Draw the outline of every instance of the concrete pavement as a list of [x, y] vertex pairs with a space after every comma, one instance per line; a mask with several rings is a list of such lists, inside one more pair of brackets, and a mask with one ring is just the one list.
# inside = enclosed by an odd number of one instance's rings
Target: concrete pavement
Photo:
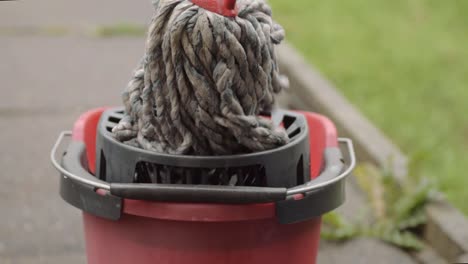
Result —
[[0, 231], [0, 263], [60, 263], [72, 256], [66, 263], [83, 263], [83, 251], [81, 218], [78, 211], [65, 204], [58, 195], [58, 174], [51, 166], [48, 158], [50, 149], [59, 132], [65, 129], [70, 129], [75, 119], [84, 111], [91, 108], [106, 105], [118, 105], [120, 101], [119, 95], [126, 83], [141, 53], [143, 40], [139, 39], [125, 40], [101, 40], [66, 38], [48, 38], [34, 37], [6, 38], [0, 36], [0, 42], [4, 46], [0, 50], [0, 78], [2, 82], [0, 101], [0, 147], [2, 151], [0, 158], [2, 185], [0, 185], [0, 206], [1, 210]]

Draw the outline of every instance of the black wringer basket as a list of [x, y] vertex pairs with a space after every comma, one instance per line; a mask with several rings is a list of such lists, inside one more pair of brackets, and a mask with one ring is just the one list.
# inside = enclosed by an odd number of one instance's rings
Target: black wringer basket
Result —
[[[308, 127], [304, 116], [300, 114], [291, 112], [278, 112], [276, 122], [282, 122], [291, 140], [286, 146], [274, 150], [242, 155], [205, 157], [184, 155], [171, 155], [147, 151], [117, 142], [110, 131], [122, 119], [122, 110], [105, 111], [102, 117], [97, 132], [97, 174], [101, 180], [116, 183], [122, 183], [118, 190], [124, 192], [127, 197], [166, 201], [214, 202], [218, 203], [233, 202], [249, 203], [256, 200], [260, 202], [280, 193], [279, 189], [265, 188], [250, 189], [244, 187], [277, 187], [288, 188], [301, 185], [310, 180], [310, 168]], [[200, 186], [218, 186], [217, 190], [211, 187], [207, 188]], [[213, 193], [221, 193], [219, 197]], [[244, 191], [241, 196], [239, 191]]]

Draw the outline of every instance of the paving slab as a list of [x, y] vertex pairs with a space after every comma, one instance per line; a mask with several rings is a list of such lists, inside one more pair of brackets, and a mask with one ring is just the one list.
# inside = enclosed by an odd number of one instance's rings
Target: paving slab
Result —
[[76, 37], [58, 37], [54, 38], [37, 36], [11, 37], [0, 36], [1, 47], [0, 52], [0, 74], [2, 95], [0, 99], [0, 114], [19, 115], [42, 112], [47, 113], [52, 113], [58, 110], [68, 111], [73, 110], [82, 110], [93, 107], [107, 105], [114, 105], [120, 103], [120, 95], [131, 76], [132, 71], [137, 65], [144, 51], [144, 38], [99, 39]]
[[59, 174], [50, 166], [49, 155], [50, 149], [60, 130], [69, 127], [71, 123], [78, 116], [74, 114], [59, 114], [50, 116], [33, 116], [10, 118], [0, 117], [0, 123], [2, 123], [2, 136], [0, 140], [0, 147], [3, 151], [0, 157], [0, 168], [2, 168], [2, 184], [0, 188], [0, 206], [2, 213], [0, 224], [0, 259], [6, 259], [0, 263], [4, 263], [9, 259], [16, 260], [21, 258], [24, 262], [29, 258], [36, 261], [41, 258], [81, 254], [84, 250], [82, 239], [82, 226], [80, 213], [63, 202], [58, 193], [58, 184]]
[[318, 263], [331, 263], [335, 264], [342, 263], [369, 264], [379, 263], [380, 264], [413, 264], [417, 263], [407, 254], [402, 254], [401, 250], [389, 246], [383, 242], [377, 240], [365, 238], [359, 238], [345, 243], [337, 244], [323, 242], [320, 247]]
[[2, 184], [0, 188], [0, 208], [2, 208], [2, 218], [0, 225], [0, 263], [60, 263], [51, 261], [58, 256], [82, 255], [84, 251], [82, 226], [80, 213], [63, 202], [58, 194], [58, 173], [50, 166], [49, 157], [50, 149], [60, 130], [71, 126], [72, 120], [76, 118], [76, 114], [57, 114], [48, 116], [0, 117], [2, 136], [0, 140], [0, 147], [3, 151], [0, 157], [0, 168], [2, 168]]
[[29, 1], [0, 1], [0, 27], [5, 28], [40, 27], [50, 27], [81, 28], [93, 27], [97, 25], [108, 25], [118, 23], [132, 23], [145, 24], [149, 22], [154, 10], [151, 4], [151, 0], [133, 1], [135, 0], [121, 0], [117, 1], [109, 0], [101, 0], [97, 1], [91, 0], [35, 0]]
[[13, 259], [9, 258], [4, 259], [0, 257], [0, 263], [5, 264], [86, 264], [86, 259], [85, 255], [81, 254], [75, 255], [77, 254], [68, 254], [61, 256], [51, 256], [29, 257], [21, 257]]

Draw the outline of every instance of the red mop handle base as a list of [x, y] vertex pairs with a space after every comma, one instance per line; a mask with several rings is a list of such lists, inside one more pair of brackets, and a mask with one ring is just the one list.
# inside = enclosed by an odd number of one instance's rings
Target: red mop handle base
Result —
[[191, 0], [192, 3], [199, 6], [200, 7], [209, 11], [228, 17], [233, 17], [237, 16], [238, 13], [236, 7], [236, 0]]

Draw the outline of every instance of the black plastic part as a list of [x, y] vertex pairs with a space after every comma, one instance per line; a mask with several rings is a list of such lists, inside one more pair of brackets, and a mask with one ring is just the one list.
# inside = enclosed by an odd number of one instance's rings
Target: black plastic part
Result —
[[[101, 179], [111, 183], [122, 183], [185, 184], [250, 186], [288, 188], [296, 186], [310, 179], [309, 148], [308, 127], [304, 116], [298, 113], [287, 111], [277, 111], [271, 117], [274, 123], [278, 124], [282, 123], [290, 137], [290, 141], [287, 145], [271, 150], [248, 154], [217, 156], [173, 155], [148, 151], [124, 144], [116, 140], [110, 132], [123, 116], [123, 108], [106, 110], [102, 115], [97, 130], [96, 153], [97, 153], [96, 170]], [[153, 168], [153, 177], [138, 177], [143, 163]], [[164, 172], [167, 177], [177, 178], [177, 182], [173, 180], [160, 181], [160, 171]], [[249, 176], [252, 181], [241, 181]], [[207, 180], [200, 180], [200, 177], [211, 177]], [[212, 172], [221, 171], [212, 177]], [[302, 166], [298, 166], [298, 162], [302, 162]], [[222, 178], [228, 176], [228, 181]]]
[[192, 186], [188, 185], [143, 184], [111, 184], [111, 193], [116, 196], [139, 200], [177, 202], [208, 203], [231, 204], [265, 203], [279, 201], [286, 199], [286, 188], [249, 187], [213, 186], [196, 185]]
[[[295, 186], [288, 189], [284, 187], [265, 187], [197, 185], [122, 183], [110, 183], [110, 193], [104, 194], [97, 193], [95, 188], [77, 182], [62, 175], [60, 184], [61, 188], [60, 192], [63, 199], [72, 205], [88, 213], [111, 220], [118, 220], [122, 214], [122, 198], [153, 201], [232, 204], [243, 204], [275, 202], [278, 221], [282, 224], [288, 224], [304, 221], [318, 217], [340, 206], [345, 201], [345, 178], [325, 184], [337, 177], [342, 171], [344, 166], [340, 148], [327, 148], [324, 152], [324, 162], [321, 174], [315, 179], [311, 181], [306, 181], [306, 186], [324, 185], [319, 189], [297, 195], [286, 195], [291, 191], [305, 186]], [[230, 166], [234, 163], [252, 165], [247, 157], [254, 157], [257, 161], [262, 159], [262, 155], [252, 154], [226, 157], [182, 157], [158, 154], [156, 160], [165, 164], [197, 168], [197, 165], [202, 166], [210, 165], [216, 168], [223, 165]], [[72, 141], [62, 159], [63, 167], [71, 173], [92, 181], [99, 181], [96, 177], [90, 174], [87, 169], [85, 145], [80, 142]], [[148, 160], [153, 153], [142, 151], [135, 152], [136, 157], [126, 156], [129, 146], [120, 143], [118, 144], [109, 144], [106, 150], [112, 159], [117, 158], [121, 161], [120, 155], [132, 159], [133, 164], [137, 164], [137, 161]], [[263, 161], [272, 161], [280, 162], [289, 159], [288, 152], [283, 150], [276, 157], [273, 151], [265, 153], [275, 158], [269, 157]], [[112, 168], [104, 159], [96, 164], [106, 164], [106, 170]], [[302, 157], [304, 162], [308, 162], [309, 158], [308, 154]], [[283, 123], [295, 122], [284, 118]], [[295, 168], [304, 169], [296, 163]], [[127, 173], [136, 173], [131, 168]], [[306, 170], [310, 169], [307, 163]], [[108, 178], [109, 173], [104, 172]]]
[[[68, 203], [90, 214], [110, 220], [117, 220], [121, 218], [122, 202], [122, 198], [107, 194], [98, 194], [94, 188], [77, 182], [61, 174], [60, 185], [60, 196]], [[94, 178], [84, 167], [84, 163], [85, 144], [78, 142], [72, 142], [69, 146], [66, 153], [62, 159], [62, 166], [71, 173], [92, 179]]]
[[[276, 212], [279, 222], [283, 224], [287, 224], [299, 222], [315, 218], [335, 209], [345, 202], [345, 179], [342, 179], [334, 183], [328, 184], [321, 188], [310, 192], [304, 193], [302, 199], [295, 199], [291, 196], [286, 200], [278, 201], [276, 204]], [[325, 163], [321, 175], [313, 180], [308, 182], [307, 185], [317, 185], [333, 179], [343, 170], [344, 165], [342, 161], [342, 154], [339, 148], [326, 148], [323, 154]]]
[[279, 201], [276, 204], [276, 213], [279, 223], [284, 224], [288, 224], [300, 222], [319, 217], [322, 215], [335, 209], [344, 203], [345, 199], [345, 181], [339, 181], [316, 191], [307, 193], [301, 200], [295, 200], [291, 198], [287, 200]]

